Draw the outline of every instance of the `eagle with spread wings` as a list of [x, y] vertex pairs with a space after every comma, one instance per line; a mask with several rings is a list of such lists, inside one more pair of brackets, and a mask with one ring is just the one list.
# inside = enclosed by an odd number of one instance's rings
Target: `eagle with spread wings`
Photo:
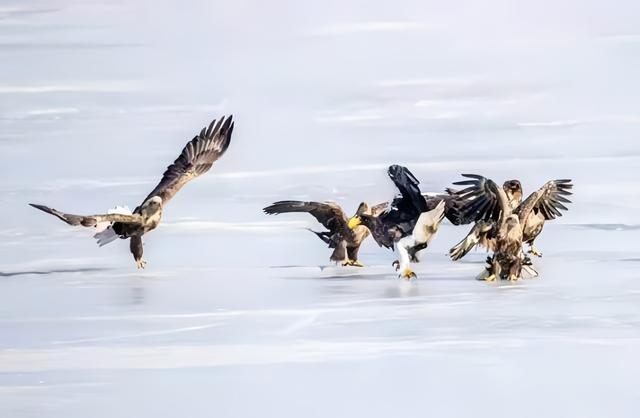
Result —
[[[284, 213], [301, 212], [309, 213], [328, 230], [324, 231], [310, 231], [315, 234], [333, 250], [329, 260], [347, 266], [364, 267], [358, 258], [359, 250], [362, 243], [370, 234], [368, 229], [364, 225], [353, 229], [348, 227], [349, 219], [342, 208], [337, 203], [328, 201], [324, 202], [287, 200], [276, 202], [262, 210], [267, 214], [272, 215]], [[363, 201], [358, 207], [355, 216], [367, 214], [373, 216], [379, 216], [388, 206], [387, 202], [371, 206]]]
[[565, 196], [571, 196], [573, 185], [570, 179], [561, 179], [549, 181], [522, 202], [522, 189], [519, 181], [511, 180], [504, 183], [503, 187], [498, 187], [495, 182], [482, 176], [473, 174], [463, 174], [467, 179], [453, 184], [469, 186], [462, 190], [453, 192], [460, 200], [460, 216], [464, 223], [476, 221], [475, 225], [464, 239], [450, 250], [451, 259], [457, 260], [461, 258], [477, 245], [483, 246], [494, 253], [488, 259], [488, 275], [484, 279], [490, 281], [497, 277], [519, 280], [523, 266], [527, 266], [533, 275], [538, 275], [530, 265], [530, 260], [524, 256], [522, 249], [523, 242], [530, 244], [530, 253], [537, 254], [533, 242], [540, 233], [545, 222], [562, 216], [562, 212], [569, 209], [564, 205], [572, 202]]
[[397, 188], [400, 194], [394, 197], [388, 208], [378, 216], [372, 216], [365, 214], [358, 214], [350, 219], [348, 225], [352, 229], [364, 226], [368, 228], [378, 245], [390, 249], [395, 249], [399, 257], [393, 264], [400, 273], [400, 277], [408, 280], [417, 276], [410, 267], [410, 262], [419, 262], [418, 253], [427, 248], [437, 232], [440, 224], [445, 217], [449, 218], [454, 224], [458, 222], [459, 216], [456, 199], [451, 196], [435, 196], [431, 197], [423, 195], [419, 187], [420, 182], [407, 167], [396, 165], [391, 165], [386, 172]]
[[75, 215], [61, 212], [43, 205], [35, 204], [29, 205], [52, 215], [73, 226], [91, 227], [99, 230], [94, 236], [101, 247], [119, 238], [124, 239], [130, 239], [130, 249], [138, 268], [145, 268], [146, 262], [143, 258], [143, 245], [142, 236], [157, 227], [161, 219], [164, 207], [186, 183], [208, 171], [216, 160], [222, 156], [229, 146], [234, 126], [232, 115], [227, 118], [223, 117], [218, 121], [214, 120], [190, 141], [186, 145], [176, 160], [166, 169], [160, 182], [135, 210], [131, 212], [123, 208], [118, 208], [105, 214], [89, 215]]

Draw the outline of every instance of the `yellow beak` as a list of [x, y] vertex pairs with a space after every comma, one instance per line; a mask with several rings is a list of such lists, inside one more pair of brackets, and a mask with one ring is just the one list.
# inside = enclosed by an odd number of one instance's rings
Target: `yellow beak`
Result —
[[361, 224], [361, 220], [359, 216], [355, 216], [351, 218], [350, 218], [348, 223], [348, 227], [351, 229], [353, 229], [359, 225]]

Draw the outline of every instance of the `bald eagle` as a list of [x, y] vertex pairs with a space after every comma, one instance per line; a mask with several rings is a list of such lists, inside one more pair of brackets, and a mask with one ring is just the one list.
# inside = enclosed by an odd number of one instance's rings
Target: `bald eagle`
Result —
[[223, 117], [217, 122], [213, 120], [208, 127], [203, 128], [201, 132], [186, 144], [178, 158], [166, 169], [160, 182], [153, 190], [132, 213], [120, 209], [106, 214], [90, 215], [76, 215], [64, 213], [43, 205], [35, 204], [29, 204], [38, 209], [55, 216], [70, 225], [99, 228], [107, 228], [98, 232], [94, 236], [102, 247], [118, 238], [125, 239], [130, 238], [130, 249], [138, 268], [144, 268], [147, 262], [142, 259], [143, 253], [142, 235], [158, 227], [164, 207], [167, 203], [185, 184], [209, 170], [214, 162], [223, 155], [229, 146], [234, 125], [231, 115], [227, 118]]
[[400, 195], [395, 197], [388, 208], [378, 216], [373, 216], [365, 214], [357, 214], [349, 220], [349, 227], [353, 229], [363, 225], [369, 229], [375, 241], [382, 247], [396, 250], [399, 259], [393, 263], [400, 272], [400, 277], [407, 279], [417, 277], [410, 267], [410, 262], [418, 262], [417, 253], [426, 248], [435, 235], [441, 222], [446, 215], [455, 221], [459, 217], [453, 205], [454, 199], [449, 196], [437, 196], [431, 197], [423, 196], [419, 188], [419, 182], [413, 174], [405, 167], [393, 165], [388, 168], [388, 175], [400, 191]]
[[461, 201], [459, 209], [461, 218], [465, 220], [476, 220], [474, 227], [464, 239], [450, 250], [451, 259], [457, 260], [461, 258], [477, 245], [483, 246], [494, 253], [488, 260], [489, 265], [488, 269], [489, 275], [484, 279], [490, 281], [498, 277], [519, 280], [523, 266], [531, 263], [524, 255], [521, 246], [526, 242], [532, 244], [539, 233], [545, 220], [550, 220], [562, 216], [562, 210], [568, 210], [564, 203], [571, 203], [565, 196], [571, 195], [573, 185], [569, 179], [551, 180], [522, 202], [522, 189], [519, 181], [511, 180], [504, 183], [501, 189], [493, 181], [478, 175], [464, 174], [468, 179], [454, 184], [470, 186], [454, 193]]
[[[352, 266], [361, 267], [365, 266], [358, 260], [358, 255], [361, 244], [370, 234], [368, 229], [364, 225], [351, 230], [348, 226], [348, 217], [340, 206], [336, 202], [290, 201], [278, 201], [263, 209], [265, 213], [270, 215], [295, 212], [307, 212], [319, 221], [327, 230], [319, 232], [310, 230], [331, 248], [334, 250], [329, 260], [345, 266]], [[366, 214], [373, 216], [378, 216], [388, 206], [387, 202], [370, 207], [366, 202], [362, 202], [357, 209], [356, 215]]]

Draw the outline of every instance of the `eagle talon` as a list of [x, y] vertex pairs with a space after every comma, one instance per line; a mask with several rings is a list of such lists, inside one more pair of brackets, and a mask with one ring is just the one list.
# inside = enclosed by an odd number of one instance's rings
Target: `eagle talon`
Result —
[[509, 279], [511, 282], [515, 282], [519, 280], [521, 278], [515, 274], [511, 274], [510, 276], [509, 274]]
[[392, 262], [392, 266], [394, 267], [395, 271], [398, 271], [400, 267], [400, 264], [398, 260], [396, 260]]
[[364, 267], [364, 264], [357, 260], [352, 260], [348, 259], [342, 263], [342, 266], [349, 266], [360, 267]]
[[484, 278], [484, 280], [488, 282], [492, 282], [496, 280], [496, 275], [494, 274], [490, 274], [490, 275]]
[[402, 272], [403, 273], [399, 276], [404, 279], [409, 280], [416, 278], [417, 278], [417, 275], [411, 269], [407, 268]]
[[537, 257], [542, 257], [543, 255], [543, 253], [535, 247], [536, 246], [531, 245], [528, 251], [528, 253], [532, 254]]
[[140, 260], [136, 260], [136, 265], [138, 269], [144, 269], [147, 263], [147, 261], [143, 259], [138, 259]]

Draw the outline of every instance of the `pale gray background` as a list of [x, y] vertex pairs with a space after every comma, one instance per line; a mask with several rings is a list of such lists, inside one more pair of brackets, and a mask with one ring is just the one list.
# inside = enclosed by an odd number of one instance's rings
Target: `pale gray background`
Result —
[[[636, 416], [640, 397], [637, 387], [639, 340], [638, 234], [640, 134], [640, 3], [632, 1], [318, 1], [0, 1], [0, 415], [4, 417], [319, 416]], [[391, 270], [392, 255], [368, 241], [361, 256], [370, 267], [364, 270], [327, 268], [329, 252], [303, 228], [315, 225], [304, 215], [265, 217], [259, 209], [276, 199], [333, 199], [352, 211], [360, 200], [385, 201], [394, 192], [383, 170], [391, 163], [406, 163], [422, 181], [424, 191], [439, 191], [465, 172], [478, 172], [498, 179], [519, 178], [528, 192], [552, 178], [574, 178], [577, 193], [567, 217], [548, 225], [539, 243], [546, 256], [537, 263], [543, 277], [514, 285], [490, 286], [471, 280], [482, 267], [483, 253], [472, 254], [465, 263], [450, 263], [444, 254], [467, 230], [444, 225], [412, 284], [399, 282]], [[124, 241], [99, 249], [88, 236], [26, 206], [33, 201], [80, 214], [102, 211], [117, 204], [137, 206], [189, 138], [213, 118], [231, 112], [237, 120], [230, 151], [208, 174], [188, 185], [167, 208], [161, 226], [146, 239], [147, 271], [137, 273]]]

